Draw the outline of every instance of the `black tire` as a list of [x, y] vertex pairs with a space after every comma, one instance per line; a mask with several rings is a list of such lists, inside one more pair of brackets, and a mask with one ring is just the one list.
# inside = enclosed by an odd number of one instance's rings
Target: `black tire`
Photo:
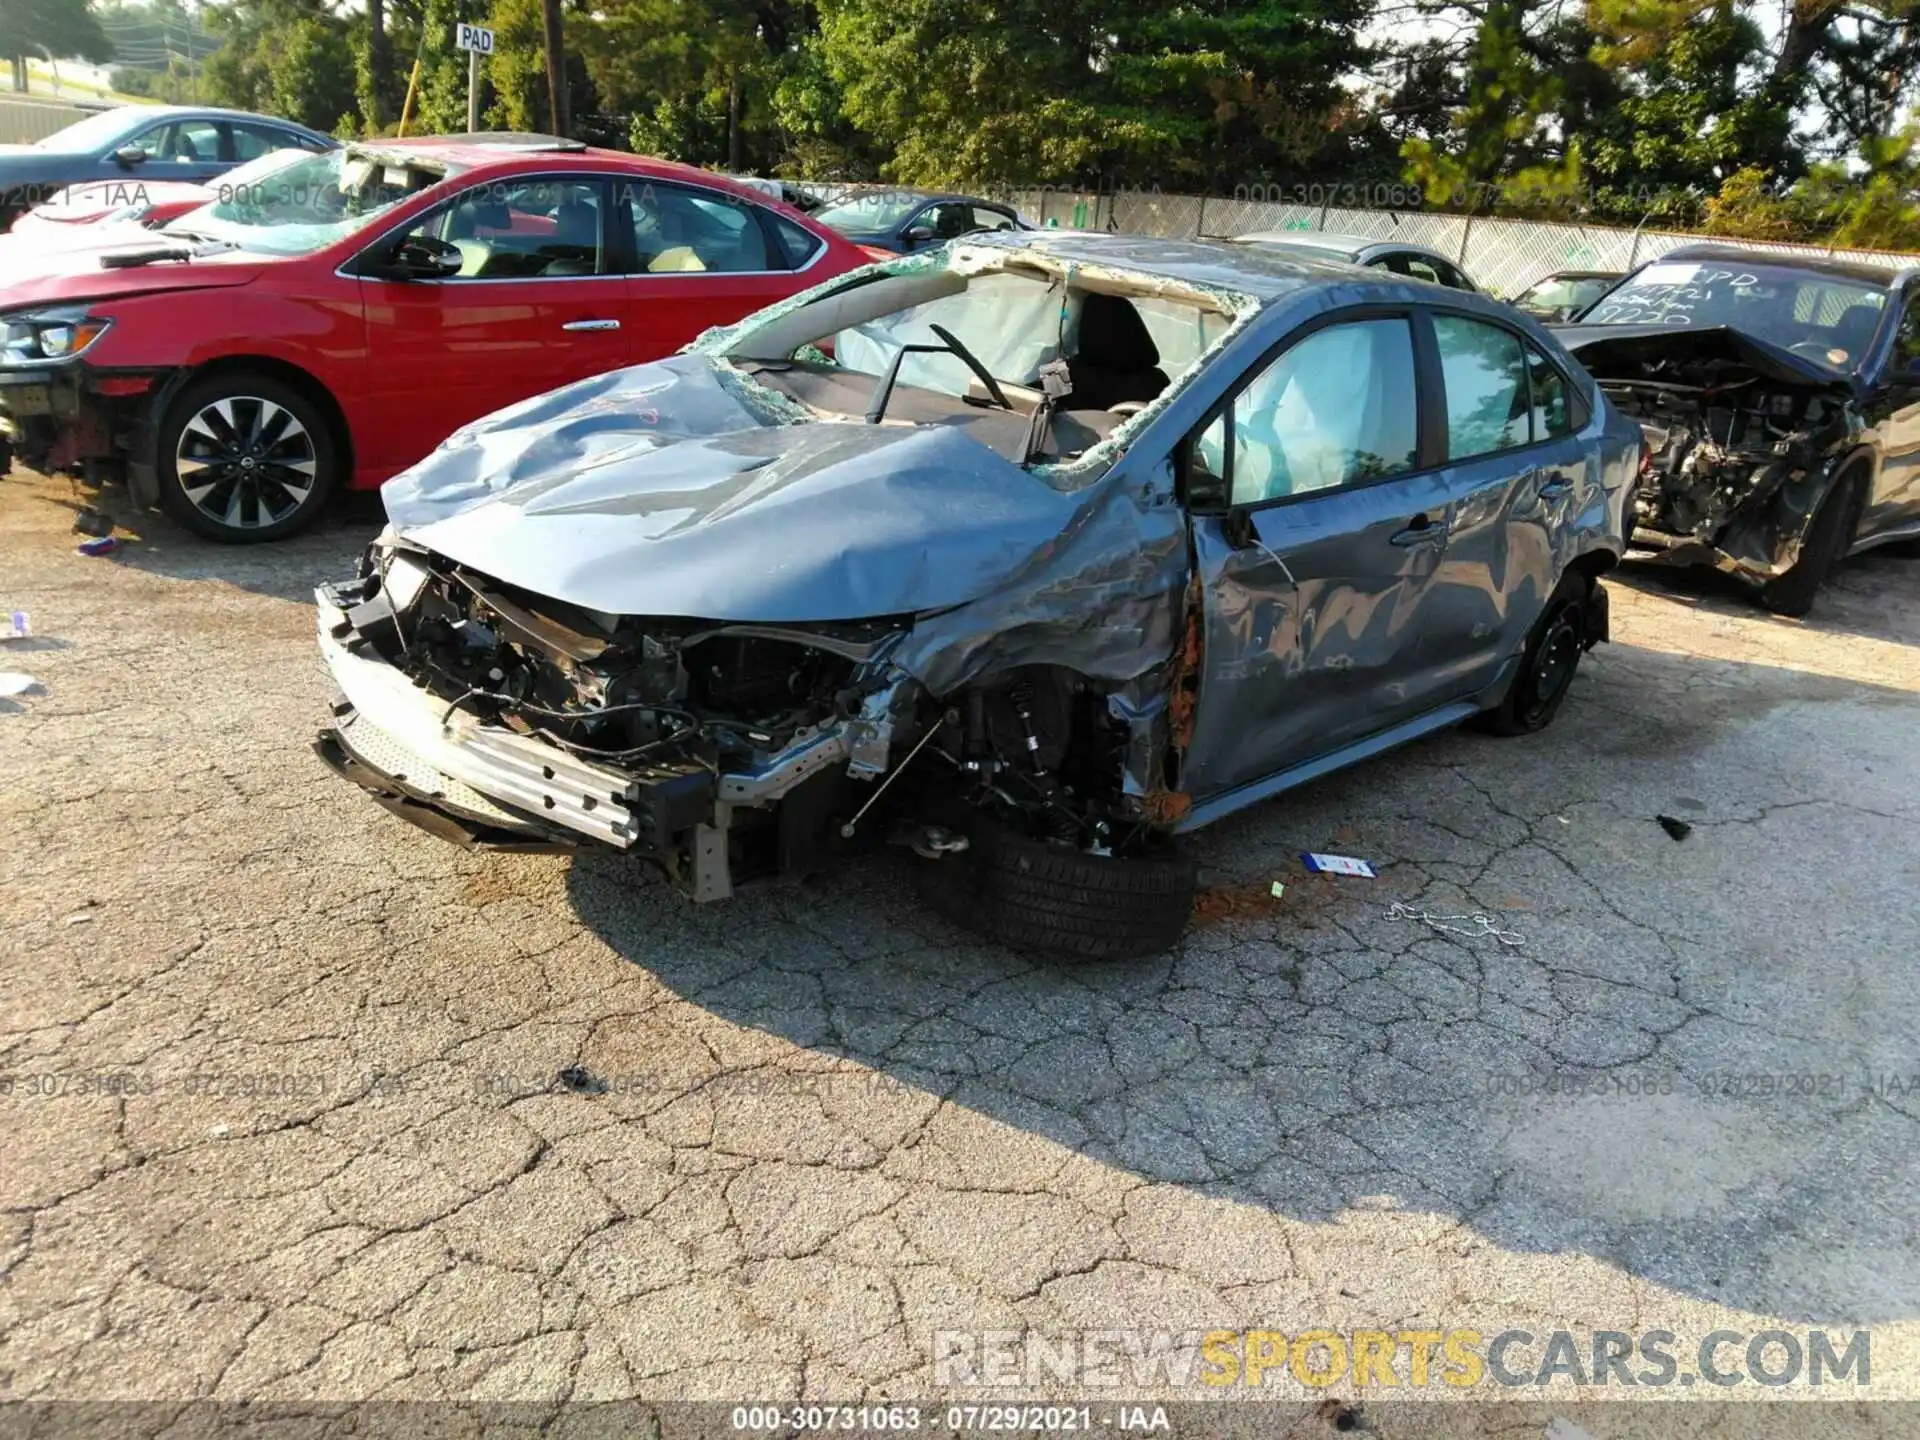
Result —
[[1854, 467], [1834, 482], [1809, 525], [1799, 559], [1788, 571], [1764, 585], [1759, 592], [1760, 605], [1771, 613], [1791, 618], [1802, 618], [1811, 612], [1819, 589], [1849, 549], [1857, 527], [1858, 503], [1864, 476]]
[[1543, 611], [1529, 637], [1518, 672], [1501, 704], [1476, 718], [1475, 727], [1494, 735], [1506, 737], [1536, 733], [1551, 723], [1565, 699], [1587, 644], [1585, 609], [1591, 585], [1597, 583], [1582, 573], [1567, 574]]
[[1167, 842], [1162, 852], [1127, 858], [1095, 855], [1031, 839], [984, 814], [974, 811], [962, 826], [970, 848], [937, 860], [916, 860], [921, 897], [943, 918], [1013, 948], [1084, 961], [1133, 959], [1160, 954], [1178, 942], [1191, 915], [1197, 887], [1197, 866]]
[[305, 391], [268, 376], [232, 370], [188, 384], [170, 407], [158, 433], [157, 465], [162, 507], [178, 522], [208, 539], [231, 544], [272, 542], [290, 536], [312, 524], [342, 484], [342, 452], [329, 413]]

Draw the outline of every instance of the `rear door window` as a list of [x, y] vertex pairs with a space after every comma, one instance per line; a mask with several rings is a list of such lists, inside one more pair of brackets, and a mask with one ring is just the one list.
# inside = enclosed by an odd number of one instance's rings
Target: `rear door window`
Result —
[[768, 214], [780, 258], [786, 269], [797, 270], [804, 268], [827, 243], [805, 227], [783, 216]]
[[1563, 373], [1543, 354], [1530, 344], [1525, 349], [1530, 394], [1531, 438], [1535, 443], [1571, 434], [1575, 428], [1574, 411], [1569, 384]]
[[697, 192], [674, 185], [649, 183], [629, 189], [626, 206], [637, 272], [650, 274], [759, 272], [793, 268], [782, 255], [777, 263], [770, 254], [767, 234], [759, 220], [759, 208], [741, 197]]
[[1527, 371], [1519, 338], [1504, 328], [1460, 316], [1438, 315], [1432, 317], [1445, 388], [1449, 459], [1460, 460], [1530, 444], [1531, 425]]

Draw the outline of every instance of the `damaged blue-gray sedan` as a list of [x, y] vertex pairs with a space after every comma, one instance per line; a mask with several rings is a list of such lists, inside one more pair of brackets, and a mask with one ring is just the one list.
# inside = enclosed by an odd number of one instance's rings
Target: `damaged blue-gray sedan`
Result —
[[1182, 934], [1196, 885], [1180, 836], [1305, 781], [1460, 720], [1519, 735], [1552, 720], [1584, 651], [1607, 635], [1602, 574], [1618, 562], [1641, 436], [1544, 329], [1480, 297], [1342, 264], [1221, 246], [1044, 232], [966, 242], [846, 275], [705, 338], [679, 357], [568, 386], [471, 425], [384, 491], [391, 522], [353, 579], [318, 591], [320, 644], [341, 692], [318, 752], [395, 812], [462, 843], [520, 847], [593, 844], [648, 859], [697, 901], [721, 900], [747, 879], [815, 871], [872, 843], [910, 848], [937, 909], [1012, 945], [1088, 958], [1153, 954]]

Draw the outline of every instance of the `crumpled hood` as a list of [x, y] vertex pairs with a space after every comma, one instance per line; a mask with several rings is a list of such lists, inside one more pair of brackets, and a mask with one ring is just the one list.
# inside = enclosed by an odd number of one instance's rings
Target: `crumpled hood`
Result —
[[823, 422], [706, 356], [687, 354], [567, 386], [457, 431], [439, 450], [383, 487], [387, 513], [408, 541], [535, 594], [609, 613], [773, 622], [861, 619], [947, 608], [981, 596], [1061, 538], [1085, 496], [1065, 494], [953, 429]]
[[1746, 332], [1727, 326], [1678, 327], [1655, 325], [1572, 325], [1549, 326], [1555, 337], [1599, 380], [1609, 379], [1617, 366], [1653, 359], [1703, 359], [1716, 357], [1734, 360], [1779, 383], [1855, 397], [1862, 391], [1857, 376], [1842, 374]]

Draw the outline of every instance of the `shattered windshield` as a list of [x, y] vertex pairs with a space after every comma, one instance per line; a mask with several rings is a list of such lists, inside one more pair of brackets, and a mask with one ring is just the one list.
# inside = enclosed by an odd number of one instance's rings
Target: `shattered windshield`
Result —
[[167, 233], [225, 241], [243, 250], [274, 256], [296, 256], [314, 253], [354, 232], [410, 196], [443, 180], [450, 171], [394, 162], [372, 153], [348, 149], [313, 155], [262, 176], [213, 182], [217, 199], [164, 227]]
[[1658, 325], [1679, 328], [1727, 326], [1842, 374], [1858, 369], [1876, 333], [1889, 301], [1885, 289], [1870, 283], [1773, 265], [1753, 265], [1713, 260], [1653, 263], [1620, 284], [1580, 320], [1590, 325]]
[[817, 418], [891, 425], [953, 425], [1016, 463], [1073, 461], [1089, 454], [1137, 415], [1158, 404], [1220, 344], [1252, 301], [1200, 292], [1156, 277], [992, 257], [958, 255], [908, 259], [791, 307], [777, 307], [718, 340], [715, 346], [755, 381]]

